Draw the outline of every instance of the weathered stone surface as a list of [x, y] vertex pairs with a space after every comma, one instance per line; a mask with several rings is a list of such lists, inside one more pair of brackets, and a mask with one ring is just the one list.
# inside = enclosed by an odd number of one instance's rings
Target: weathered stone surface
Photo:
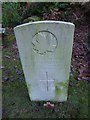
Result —
[[29, 93], [31, 100], [37, 100], [35, 101], [42, 100], [49, 101], [47, 100], [54, 101], [66, 101], [67, 99], [68, 88], [69, 76], [71, 59], [73, 42], [74, 29], [74, 25], [73, 23], [58, 21], [40, 21], [36, 22], [32, 22], [24, 24], [21, 25], [14, 28], [16, 38], [22, 64], [22, 65], [24, 72]]

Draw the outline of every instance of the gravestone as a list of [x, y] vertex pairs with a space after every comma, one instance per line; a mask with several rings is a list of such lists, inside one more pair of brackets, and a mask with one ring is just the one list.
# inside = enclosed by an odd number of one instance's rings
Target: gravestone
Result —
[[29, 93], [31, 100], [39, 101], [43, 100], [44, 101], [65, 101], [67, 100], [68, 90], [69, 76], [71, 59], [73, 42], [74, 29], [74, 25], [73, 23], [58, 21], [40, 21], [36, 22], [32, 22], [20, 25], [15, 27], [14, 30], [20, 55], [22, 65]]

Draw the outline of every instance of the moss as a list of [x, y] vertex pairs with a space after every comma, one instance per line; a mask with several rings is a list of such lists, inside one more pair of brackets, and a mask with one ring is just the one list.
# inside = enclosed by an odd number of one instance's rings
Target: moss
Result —
[[57, 83], [55, 86], [55, 94], [56, 96], [60, 95], [61, 91], [60, 87]]
[[30, 95], [31, 89], [31, 84], [27, 84], [28, 90]]
[[68, 86], [67, 82], [57, 82], [55, 85], [55, 98], [58, 99], [59, 99], [61, 94], [66, 94]]
[[29, 17], [23, 20], [23, 23], [31, 22], [40, 21], [40, 17], [36, 16], [31, 16], [33, 17]]

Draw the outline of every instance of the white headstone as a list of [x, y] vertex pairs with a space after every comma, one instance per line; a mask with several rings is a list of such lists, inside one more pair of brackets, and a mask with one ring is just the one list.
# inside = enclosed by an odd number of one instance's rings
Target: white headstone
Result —
[[20, 25], [14, 28], [16, 38], [22, 64], [23, 69], [25, 76], [28, 89], [31, 100], [40, 101], [42, 100], [47, 101], [66, 101], [67, 99], [68, 88], [69, 78], [70, 67], [72, 51], [73, 41], [74, 29], [74, 25], [73, 23], [58, 21], [40, 21], [36, 22], [32, 22]]

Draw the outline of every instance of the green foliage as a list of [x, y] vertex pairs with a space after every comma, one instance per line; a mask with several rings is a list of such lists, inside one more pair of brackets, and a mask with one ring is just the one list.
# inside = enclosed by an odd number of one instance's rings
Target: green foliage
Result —
[[19, 13], [20, 4], [13, 2], [15, 3], [10, 2], [6, 2], [2, 4], [2, 17], [3, 25], [4, 27], [18, 25], [16, 24], [20, 24], [21, 20], [21, 17]]
[[54, 4], [49, 2], [43, 3], [45, 2], [40, 3], [38, 2], [36, 3], [32, 3], [28, 12], [31, 16], [32, 15], [42, 16], [42, 13], [47, 12], [49, 12], [53, 5]]
[[[75, 8], [75, 4], [78, 8], [81, 7], [83, 11], [84, 8], [85, 12], [86, 18], [89, 23], [90, 19], [89, 21], [90, 17], [90, 12], [89, 8], [90, 8], [88, 4], [82, 5], [77, 3], [73, 3], [73, 4], [69, 2], [29, 2], [31, 3], [27, 2], [29, 3], [25, 2], [4, 2], [2, 5], [3, 10], [2, 14], [3, 13], [2, 17], [3, 25], [4, 27], [11, 26], [15, 26], [19, 24], [22, 24], [24, 20], [25, 19], [29, 18], [31, 19], [32, 16], [36, 16], [40, 18], [41, 21], [43, 17], [44, 12], [45, 13], [49, 13], [47, 15], [51, 13], [50, 12], [54, 11], [56, 10], [60, 12], [61, 14], [60, 13], [61, 20], [68, 21], [68, 18], [67, 18], [71, 10], [72, 13], [72, 9]], [[30, 20], [32, 21], [37, 21], [37, 19], [33, 19], [35, 20]], [[78, 24], [79, 25], [78, 21], [77, 20], [75, 24]]]
[[36, 16], [31, 16], [33, 17], [29, 17], [23, 20], [23, 23], [26, 23], [31, 21], [32, 22], [41, 20], [40, 19], [40, 17]]
[[[11, 26], [15, 26], [19, 24], [23, 23], [23, 20], [33, 16], [36, 16], [42, 18], [44, 12], [45, 13], [49, 13], [53, 10], [56, 9], [60, 10], [58, 9], [63, 9], [63, 10], [69, 7], [70, 5], [70, 3], [52, 2], [35, 2], [37, 3], [33, 2], [29, 3], [23, 2], [25, 3], [20, 2], [22, 3], [18, 2], [6, 2], [2, 4], [2, 9], [3, 7], [2, 12], [3, 10], [2, 14], [3, 13], [2, 17], [3, 25], [4, 27]], [[29, 8], [28, 5], [28, 4], [30, 4]], [[35, 18], [34, 21], [36, 21]]]
[[67, 3], [56, 2], [55, 4], [54, 2], [54, 7], [59, 9], [63, 9], [63, 10], [68, 8], [70, 5], [70, 3], [66, 2]]
[[41, 16], [40, 15], [42, 16], [42, 13], [49, 12], [52, 10], [57, 9], [65, 9], [70, 6], [70, 3], [66, 3], [56, 2], [45, 2], [41, 3], [37, 2], [39, 3], [32, 3], [30, 9], [29, 8], [30, 12], [29, 10], [30, 14], [37, 15]]

